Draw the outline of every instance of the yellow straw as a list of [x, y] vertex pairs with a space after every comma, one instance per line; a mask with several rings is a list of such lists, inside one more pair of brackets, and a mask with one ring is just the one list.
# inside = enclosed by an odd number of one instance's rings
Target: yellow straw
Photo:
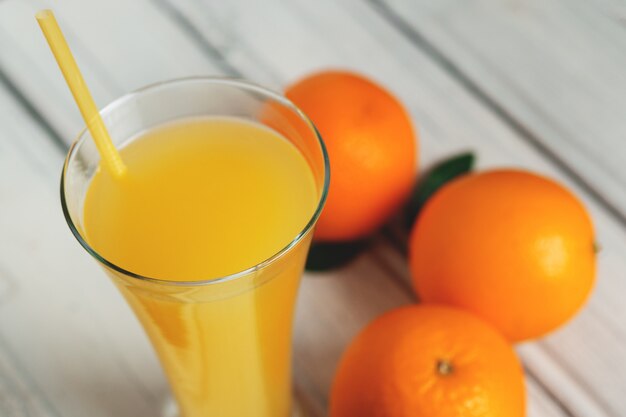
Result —
[[126, 173], [126, 168], [110, 137], [86, 84], [56, 20], [51, 10], [43, 10], [36, 13], [36, 18], [55, 58], [78, 106], [84, 120], [94, 140], [101, 157], [107, 169], [114, 177], [121, 178]]

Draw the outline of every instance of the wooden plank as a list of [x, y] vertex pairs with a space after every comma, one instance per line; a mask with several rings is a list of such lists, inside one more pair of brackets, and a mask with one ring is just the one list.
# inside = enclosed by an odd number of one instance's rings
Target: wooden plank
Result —
[[[214, 57], [197, 45], [206, 41], [224, 51], [224, 57], [245, 76], [275, 86], [322, 66], [341, 66], [363, 71], [387, 84], [402, 97], [421, 126], [424, 146], [422, 160], [427, 163], [443, 155], [471, 146], [480, 150], [482, 167], [506, 164], [522, 165], [548, 173], [555, 173], [554, 168], [529, 147], [452, 79], [390, 28], [371, 10], [358, 5], [343, 9], [327, 2], [311, 5], [301, 2], [270, 8], [238, 3], [223, 4], [219, 9], [204, 8], [194, 3], [185, 3], [177, 16], [172, 4], [159, 2], [154, 10], [144, 4], [131, 11], [157, 17], [143, 19], [142, 26], [147, 33], [172, 28], [165, 36], [183, 43], [175, 46], [187, 51], [178, 58], [177, 65], [184, 69], [188, 60], [219, 71]], [[301, 304], [310, 307], [299, 310], [296, 345], [297, 380], [307, 398], [309, 408], [321, 415], [325, 407], [326, 395], [336, 361], [345, 344], [369, 319], [379, 312], [407, 301], [406, 287], [389, 280], [389, 273], [376, 269], [379, 264], [366, 257], [358, 263], [334, 275], [305, 280]], [[105, 337], [89, 343], [94, 349], [112, 346], [134, 371], [135, 379], [147, 385], [148, 398], [162, 395], [162, 379], [155, 374], [153, 358], [123, 303], [115, 308], [114, 298], [99, 300], [99, 292], [91, 295], [83, 310], [94, 308], [106, 323], [112, 322]], [[63, 108], [42, 96], [54, 85], [62, 92], [62, 80], [48, 80], [42, 72], [30, 71], [29, 64], [38, 65], [44, 50], [35, 53], [26, 45], [0, 57], [0, 64], [21, 87], [29, 86], [28, 98], [48, 117], [57, 116], [71, 121], [58, 128], [69, 136], [79, 125], [69, 117], [71, 104]], [[55, 8], [65, 16], [64, 26], [78, 34], [85, 45], [107, 43], [98, 30], [77, 29], [88, 11], [77, 2], [55, 2]], [[598, 304], [607, 306], [583, 328], [582, 336], [594, 338], [595, 329], [616, 313], [616, 292], [621, 288], [612, 280], [604, 281]], [[116, 28], [125, 42], [116, 44], [106, 57], [106, 62], [122, 62], [129, 49], [140, 50], [141, 44], [132, 42], [137, 16], [130, 13]], [[104, 86], [98, 97], [104, 97], [118, 86], [138, 87], [126, 80], [125, 71], [109, 71], [95, 64], [86, 73]], [[542, 388], [531, 381], [531, 415], [568, 415], [544, 394]], [[619, 253], [624, 247], [622, 234], [598, 207], [593, 206], [596, 218], [600, 217], [609, 236], [604, 254]], [[169, 68], [154, 61], [155, 66], [143, 66], [128, 70], [137, 74], [134, 83], [148, 77], [171, 78]], [[77, 250], [75, 261], [92, 270], [71, 274], [77, 277], [95, 273], [89, 259], [74, 244], [61, 248], [57, 254]], [[92, 398], [72, 399], [54, 394], [55, 401], [70, 401], [69, 413], [78, 413], [79, 407], [103, 406]], [[89, 27], [96, 27], [96, 17], [102, 20], [112, 11], [125, 6], [120, 3], [110, 2], [95, 9]], [[585, 357], [598, 350], [607, 339], [599, 338], [577, 353]], [[107, 374], [86, 366], [89, 371], [110, 381], [129, 379], [133, 377]], [[124, 403], [115, 410], [117, 415], [144, 414]], [[622, 262], [608, 263], [608, 274], [624, 271]], [[0, 12], [1, 28], [19, 19]], [[335, 313], [317, 322], [321, 306]], [[89, 323], [76, 323], [73, 328], [80, 336], [82, 324], [89, 336]], [[67, 257], [63, 255], [63, 268], [57, 265], [59, 277], [67, 272]], [[55, 231], [49, 230], [50, 242], [63, 232], [63, 224]], [[195, 24], [184, 33], [179, 31], [178, 25], [189, 21]], [[37, 200], [38, 207], [53, 207], [56, 202]], [[145, 407], [153, 414], [155, 402], [144, 398]], [[352, 316], [343, 327], [334, 325], [339, 318]], [[349, 48], [335, 42], [339, 30]], [[79, 61], [89, 63], [89, 59], [77, 50]], [[22, 265], [7, 257], [16, 270], [22, 270]], [[572, 325], [566, 332], [578, 335], [579, 330]], [[100, 389], [100, 377], [89, 388]], [[1, 35], [0, 46], [12, 44]], [[346, 296], [357, 291], [365, 298]], [[276, 22], [270, 32], [266, 21]], [[609, 359], [622, 352], [607, 352]], [[8, 0], [1, 7], [17, 4]], [[17, 17], [24, 19], [31, 9]], [[588, 395], [581, 395], [581, 401], [588, 401]], [[382, 57], [372, 61], [372, 53]], [[49, 366], [43, 366], [42, 372], [49, 372]], [[605, 365], [597, 373], [608, 371]], [[95, 352], [90, 360], [98, 360]], [[130, 328], [118, 330], [124, 324]]]
[[626, 130], [622, 109], [626, 106], [626, 73], [622, 70], [626, 65], [626, 33], [623, 26], [623, 3], [616, 1], [589, 1], [579, 0], [543, 1], [539, 0], [517, 1], [488, 0], [469, 2], [462, 0], [438, 1], [371, 0], [377, 10], [409, 37], [418, 48], [427, 50], [446, 66], [455, 70], [457, 78], [469, 88], [478, 90], [487, 104], [497, 109], [513, 124], [519, 124], [526, 138], [567, 170], [579, 175], [579, 181], [588, 185], [626, 224], [626, 172], [623, 168], [626, 152], [624, 137]]

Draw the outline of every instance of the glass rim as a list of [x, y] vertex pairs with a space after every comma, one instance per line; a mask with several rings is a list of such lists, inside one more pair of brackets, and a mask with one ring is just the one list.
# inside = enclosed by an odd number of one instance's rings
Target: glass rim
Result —
[[143, 281], [157, 284], [184, 287], [195, 287], [223, 283], [247, 276], [272, 264], [288, 252], [296, 245], [310, 232], [320, 215], [327, 198], [330, 180], [330, 164], [327, 149], [319, 132], [311, 120], [291, 101], [279, 93], [243, 79], [232, 77], [206, 76], [194, 76], [166, 80], [150, 84], [123, 95], [108, 104], [99, 111], [103, 115], [125, 104], [137, 96], [163, 88], [190, 83], [201, 82], [226, 85], [257, 93], [273, 100], [294, 111], [299, 118], [306, 123], [314, 135], [322, 153], [324, 168], [324, 180], [315, 211], [299, 233], [284, 247], [266, 259], [246, 269], [230, 274], [207, 279], [188, 281], [178, 281], [145, 276], [126, 269], [108, 260], [87, 243], [76, 226], [70, 214], [65, 195], [65, 184], [66, 172], [70, 162], [81, 144], [88, 139], [86, 135], [88, 130], [86, 126], [82, 129], [70, 147], [64, 162], [61, 178], [60, 193], [63, 214], [72, 233], [84, 249], [97, 261], [109, 268], [126, 276]]

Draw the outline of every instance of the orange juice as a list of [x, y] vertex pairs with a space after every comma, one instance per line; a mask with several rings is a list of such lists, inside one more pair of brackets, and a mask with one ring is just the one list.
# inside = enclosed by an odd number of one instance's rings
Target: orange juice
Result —
[[[101, 166], [95, 173], [85, 197], [83, 233], [88, 243], [105, 259], [137, 275], [168, 281], [197, 281], [214, 280], [254, 267], [290, 244], [311, 219], [319, 198], [311, 169], [296, 147], [280, 135], [262, 126], [233, 118], [214, 118], [183, 119], [149, 131], [132, 140], [119, 151], [129, 170], [124, 180], [113, 179]], [[291, 323], [293, 304], [308, 246], [308, 235], [305, 244], [295, 247], [287, 266], [273, 272], [271, 267], [262, 273], [252, 272], [219, 285], [186, 286], [179, 292], [166, 285], [159, 295], [159, 283], [146, 282], [152, 290], [143, 292], [140, 286], [128, 286], [119, 276], [114, 279], [142, 322], [156, 349], [184, 417], [287, 417], [291, 408], [290, 377]]]

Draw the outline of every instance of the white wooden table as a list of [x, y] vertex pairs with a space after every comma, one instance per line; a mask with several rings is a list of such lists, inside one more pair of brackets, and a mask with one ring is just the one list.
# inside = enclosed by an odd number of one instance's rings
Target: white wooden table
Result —
[[[421, 131], [421, 168], [461, 150], [473, 149], [479, 156], [479, 167], [516, 166], [547, 174], [570, 186], [591, 209], [601, 247], [598, 282], [589, 304], [572, 323], [543, 340], [519, 346], [526, 372], [531, 417], [626, 417], [626, 28], [626, 4], [618, 0], [316, 0], [265, 1], [245, 0], [109, 0], [102, 2], [79, 0], [0, 0], [0, 417], [129, 417], [156, 416], [167, 389], [155, 358], [136, 320], [106, 277], [74, 241], [61, 215], [58, 186], [64, 153], [83, 124], [32, 15], [40, 8], [54, 7], [99, 105], [153, 81], [191, 75], [237, 75], [277, 89], [312, 70], [330, 67], [352, 68], [381, 82], [397, 94], [407, 106]], [[310, 416], [325, 416], [328, 388], [340, 353], [357, 331], [380, 312], [413, 301], [405, 262], [386, 236], [379, 236], [372, 250], [349, 266], [332, 273], [306, 275], [302, 288], [296, 325], [295, 376], [297, 393]]]

